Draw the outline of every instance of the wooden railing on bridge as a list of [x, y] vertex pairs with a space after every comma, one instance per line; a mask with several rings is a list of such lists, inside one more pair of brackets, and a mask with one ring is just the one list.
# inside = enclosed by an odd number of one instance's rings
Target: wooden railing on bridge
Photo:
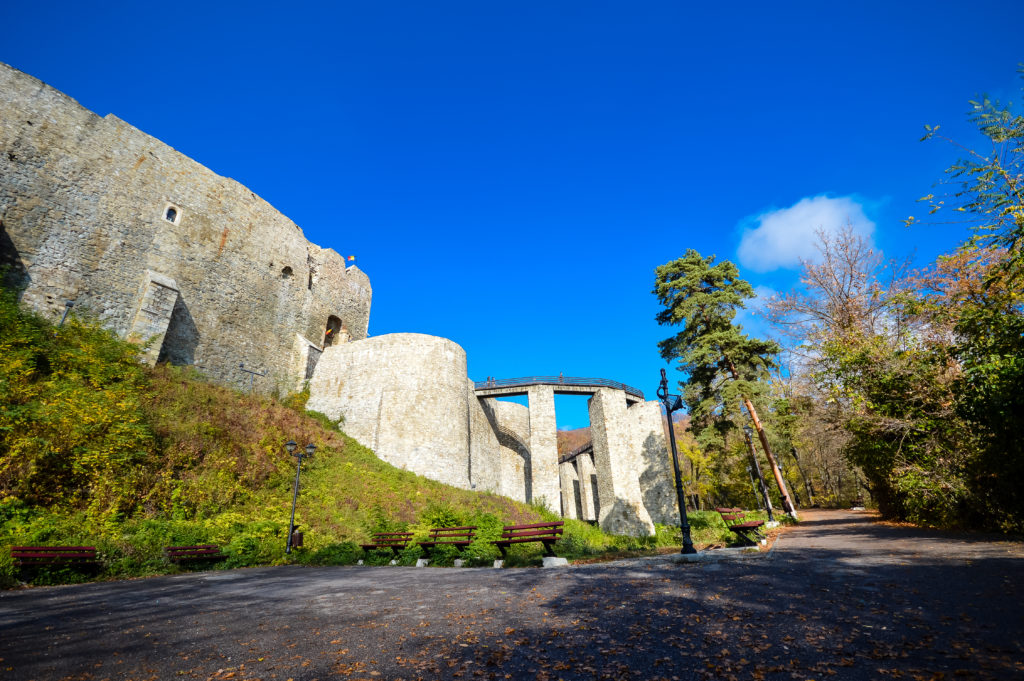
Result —
[[583, 453], [587, 453], [588, 451], [593, 449], [593, 443], [589, 441], [565, 454], [560, 455], [558, 460], [559, 464], [565, 463], [573, 460]]

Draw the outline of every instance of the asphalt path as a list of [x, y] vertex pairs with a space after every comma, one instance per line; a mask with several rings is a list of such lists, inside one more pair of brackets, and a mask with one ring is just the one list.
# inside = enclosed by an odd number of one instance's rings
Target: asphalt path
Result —
[[678, 564], [660, 558], [548, 569], [357, 567], [304, 568], [295, 566], [191, 573], [164, 577], [0, 592], [0, 680], [112, 679], [294, 679], [702, 679], [1024, 679], [1024, 545], [988, 537], [933, 532], [878, 523], [867, 513], [805, 510], [801, 525], [786, 530], [766, 556], [742, 561]]

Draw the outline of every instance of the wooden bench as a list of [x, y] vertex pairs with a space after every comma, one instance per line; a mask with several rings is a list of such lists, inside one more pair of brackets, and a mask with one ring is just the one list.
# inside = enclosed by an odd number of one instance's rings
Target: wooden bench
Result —
[[87, 546], [12, 546], [10, 550], [11, 557], [16, 567], [22, 568], [45, 567], [68, 567], [95, 568], [99, 566], [95, 547]]
[[499, 548], [504, 559], [507, 548], [513, 544], [533, 542], [543, 542], [545, 555], [552, 557], [556, 556], [551, 546], [560, 539], [564, 530], [564, 522], [559, 520], [554, 522], [504, 526], [501, 540], [491, 542]]
[[405, 549], [412, 538], [413, 533], [409, 532], [396, 532], [392, 533], [376, 533], [372, 535], [370, 544], [360, 545], [364, 551], [368, 551], [380, 549], [390, 549], [397, 556], [401, 550]]
[[170, 562], [177, 563], [184, 563], [224, 559], [228, 557], [221, 550], [218, 545], [206, 545], [178, 546], [168, 546], [164, 547], [164, 554]]
[[455, 546], [460, 552], [473, 541], [477, 526], [461, 526], [463, 527], [437, 528], [431, 530], [428, 541], [418, 542], [419, 545], [429, 556], [433, 548], [446, 545]]
[[753, 546], [757, 546], [765, 537], [761, 529], [764, 525], [763, 521], [756, 520], [750, 521], [746, 520], [746, 511], [739, 508], [716, 508], [715, 510], [719, 513], [727, 527], [734, 533]]

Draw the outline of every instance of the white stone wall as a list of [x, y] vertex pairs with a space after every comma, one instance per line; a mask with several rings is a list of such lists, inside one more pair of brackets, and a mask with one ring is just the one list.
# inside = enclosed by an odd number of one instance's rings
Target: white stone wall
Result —
[[498, 493], [516, 500], [527, 502], [532, 500], [532, 478], [529, 445], [530, 437], [530, 415], [527, 407], [517, 403], [494, 399], [479, 400], [493, 415], [499, 447], [498, 458], [498, 466], [500, 473]]
[[473, 489], [502, 493], [502, 484], [501, 448], [497, 435], [496, 420], [493, 407], [488, 404], [494, 400], [480, 400], [475, 397], [473, 381], [467, 378], [467, 394], [470, 440], [469, 444], [470, 482]]
[[470, 488], [469, 431], [470, 412], [465, 350], [450, 340], [422, 334], [400, 333], [381, 336], [325, 348], [310, 382], [310, 397], [306, 408], [324, 413], [333, 419], [343, 418], [345, 432], [373, 450], [385, 461], [442, 482], [464, 488]]
[[602, 528], [612, 533], [638, 536], [654, 534], [654, 526], [643, 503], [639, 480], [640, 462], [639, 452], [632, 446], [634, 442], [632, 420], [627, 415], [627, 408], [624, 391], [605, 388], [598, 388], [590, 402], [590, 417], [594, 451], [594, 462], [597, 469], [599, 498], [599, 523]]
[[553, 385], [535, 385], [528, 388], [530, 432], [530, 448], [532, 483], [532, 501], [542, 501], [549, 510], [559, 513], [561, 496], [559, 480], [557, 444], [557, 429]]
[[655, 401], [648, 401], [631, 405], [627, 410], [627, 416], [631, 421], [632, 449], [637, 455], [636, 463], [639, 467], [637, 472], [644, 506], [655, 523], [679, 525], [679, 518], [669, 451], [666, 442], [661, 404]]
[[583, 512], [582, 520], [597, 520], [599, 516], [599, 496], [595, 482], [596, 472], [592, 456], [588, 454], [584, 454], [577, 457], [575, 462], [577, 474], [580, 482], [581, 503]]

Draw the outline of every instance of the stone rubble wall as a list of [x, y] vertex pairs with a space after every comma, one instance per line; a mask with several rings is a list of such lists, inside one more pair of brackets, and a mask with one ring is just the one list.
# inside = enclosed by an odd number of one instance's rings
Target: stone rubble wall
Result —
[[471, 488], [483, 491], [491, 491], [501, 494], [502, 472], [497, 425], [497, 418], [490, 400], [477, 399], [474, 390], [474, 382], [467, 377], [467, 398], [469, 418], [469, 474]]
[[499, 486], [496, 491], [505, 496], [519, 501], [528, 502], [532, 500], [532, 471], [529, 445], [530, 439], [530, 413], [528, 408], [524, 405], [513, 402], [489, 398], [479, 401], [492, 411], [497, 437], [500, 447], [497, 455], [500, 474]]
[[561, 495], [559, 481], [557, 443], [557, 429], [553, 385], [535, 385], [528, 388], [530, 431], [530, 455], [532, 479], [532, 497], [530, 501], [542, 502], [550, 511], [559, 512]]
[[640, 453], [632, 446], [634, 440], [632, 419], [627, 416], [627, 407], [624, 391], [599, 387], [590, 401], [590, 423], [595, 463], [598, 478], [599, 514], [599, 524], [604, 530], [617, 534], [640, 536], [655, 534], [653, 523], [644, 505], [639, 481]]
[[[75, 311], [88, 310], [125, 338], [135, 329], [151, 337], [157, 358], [194, 366], [221, 383], [248, 385], [248, 376], [238, 372], [238, 364], [270, 374], [256, 380], [257, 390], [294, 389], [295, 333], [322, 344], [328, 316], [339, 317], [353, 340], [366, 337], [372, 293], [368, 277], [335, 252], [307, 242], [298, 226], [240, 183], [219, 175], [114, 116], [101, 117], [33, 77], [0, 62], [0, 264], [11, 267], [9, 277], [23, 288], [22, 301], [54, 319], [63, 312], [65, 299], [75, 301]], [[166, 314], [169, 291], [153, 289], [151, 283], [170, 280], [178, 286], [170, 316]], [[161, 309], [136, 317], [157, 293]], [[167, 208], [175, 209], [175, 222], [166, 220]]]
[[663, 524], [679, 524], [679, 515], [670, 456], [665, 434], [664, 419], [661, 404], [655, 401], [648, 401], [631, 405], [627, 410], [627, 416], [632, 420], [631, 427], [632, 438], [631, 449], [637, 453], [638, 477], [644, 505], [653, 522]]
[[342, 419], [345, 432], [376, 452], [380, 458], [394, 465], [457, 487], [470, 489], [469, 428], [469, 400], [472, 395], [467, 384], [466, 354], [462, 348], [450, 340], [422, 334], [398, 333], [379, 336], [326, 348], [314, 371], [307, 408], [323, 413], [333, 420]]

